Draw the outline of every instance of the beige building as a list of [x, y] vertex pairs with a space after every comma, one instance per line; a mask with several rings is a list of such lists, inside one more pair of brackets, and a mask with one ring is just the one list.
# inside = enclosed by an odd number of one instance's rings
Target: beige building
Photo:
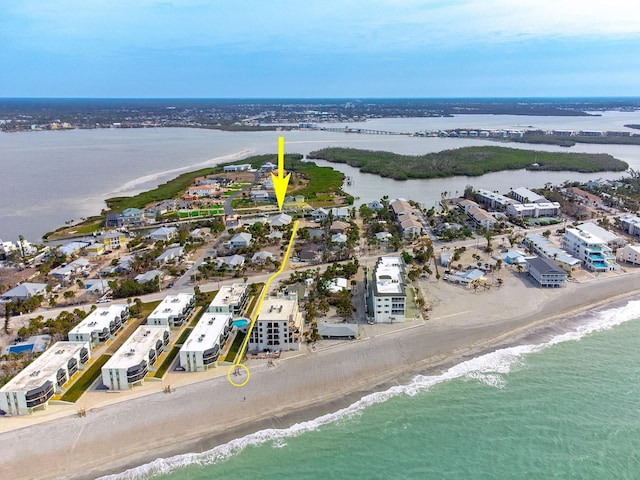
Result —
[[248, 349], [253, 351], [276, 350], [298, 350], [302, 334], [303, 322], [302, 315], [298, 308], [297, 295], [280, 295], [276, 297], [268, 297], [264, 300], [250, 337]]

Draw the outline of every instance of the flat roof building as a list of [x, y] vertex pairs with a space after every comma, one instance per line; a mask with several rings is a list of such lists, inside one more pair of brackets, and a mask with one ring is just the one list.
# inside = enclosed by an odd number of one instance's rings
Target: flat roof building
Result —
[[168, 326], [141, 325], [125, 342], [102, 367], [102, 383], [111, 390], [125, 390], [132, 387], [136, 384], [142, 384], [146, 375], [157, 360], [168, 344], [170, 335]]
[[98, 307], [94, 310], [78, 324], [70, 330], [68, 335], [69, 341], [80, 341], [89, 342], [91, 348], [95, 347], [98, 343], [102, 343], [113, 337], [118, 329], [120, 329], [129, 317], [129, 307], [125, 304], [113, 304], [108, 306]]
[[263, 303], [251, 333], [247, 349], [254, 351], [275, 350], [298, 350], [302, 331], [302, 315], [298, 308], [297, 295], [280, 295], [276, 297], [266, 297]]
[[385, 256], [379, 258], [372, 271], [371, 278], [367, 278], [368, 296], [367, 300], [368, 313], [369, 317], [376, 323], [392, 323], [405, 321], [406, 305], [406, 281], [404, 273], [404, 265], [401, 257]]
[[222, 286], [206, 310], [211, 313], [229, 313], [238, 316], [242, 314], [247, 302], [249, 290], [247, 283], [235, 283], [230, 286]]
[[188, 293], [180, 293], [176, 295], [169, 295], [163, 299], [161, 303], [154, 309], [147, 319], [147, 325], [165, 325], [171, 328], [179, 328], [185, 323], [193, 312], [195, 307], [195, 295]]
[[90, 360], [90, 348], [88, 342], [77, 342], [63, 341], [56, 343], [36, 359], [5, 385], [0, 390], [0, 409], [10, 415], [23, 415], [32, 413], [34, 409], [46, 409], [49, 400], [57, 393], [61, 393], [64, 387], [78, 370]]
[[222, 348], [227, 340], [232, 327], [232, 316], [228, 313], [211, 313], [207, 312], [201, 318], [182, 346], [179, 353], [181, 366], [188, 372], [204, 371], [211, 366], [217, 366], [217, 361], [220, 355]]

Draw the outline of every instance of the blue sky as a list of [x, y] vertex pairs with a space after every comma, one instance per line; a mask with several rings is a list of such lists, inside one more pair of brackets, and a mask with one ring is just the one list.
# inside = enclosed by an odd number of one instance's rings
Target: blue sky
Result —
[[273, 97], [278, 98], [343, 97], [638, 96], [640, 72], [640, 2], [538, 0], [529, 3], [509, 0], [322, 0], [288, 1], [218, 0], [125, 0], [24, 0], [18, 1], [0, 0], [0, 97]]

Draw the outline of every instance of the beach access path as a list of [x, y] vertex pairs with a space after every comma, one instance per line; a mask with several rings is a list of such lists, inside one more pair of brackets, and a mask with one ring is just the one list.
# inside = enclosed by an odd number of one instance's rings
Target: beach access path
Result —
[[385, 390], [394, 385], [409, 383], [415, 374], [436, 374], [464, 359], [516, 343], [525, 338], [529, 344], [538, 336], [541, 340], [547, 331], [556, 331], [570, 315], [635, 296], [640, 289], [640, 274], [622, 273], [582, 283], [573, 282], [561, 289], [537, 289], [527, 278], [515, 273], [506, 277], [503, 288], [473, 293], [466, 289], [435, 280], [424, 286], [433, 308], [428, 322], [416, 321], [385, 332], [376, 325], [358, 341], [338, 343], [329, 348], [303, 351], [276, 362], [276, 368], [268, 368], [264, 360], [247, 361], [252, 379], [243, 387], [233, 387], [224, 375], [177, 386], [171, 395], [163, 392], [164, 382], [148, 383], [146, 394], [107, 405], [86, 406], [86, 417], [68, 416], [0, 433], [0, 463], [7, 478], [72, 479], [91, 479], [180, 453], [204, 451], [231, 440], [265, 428], [282, 428], [344, 408], [372, 392]]

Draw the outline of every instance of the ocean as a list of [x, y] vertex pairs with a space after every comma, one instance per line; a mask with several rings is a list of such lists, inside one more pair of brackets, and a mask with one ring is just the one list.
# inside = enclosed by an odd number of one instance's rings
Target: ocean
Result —
[[207, 452], [182, 455], [156, 461], [105, 479], [134, 479], [193, 480], [217, 478], [339, 479], [346, 478], [387, 479], [405, 478], [462, 479], [530, 478], [634, 479], [640, 476], [640, 371], [637, 366], [640, 356], [640, 300], [634, 300], [576, 317], [566, 324], [566, 331], [537, 335], [536, 342], [502, 349], [463, 362], [436, 376], [416, 376], [406, 384], [366, 396], [346, 409], [281, 430], [266, 430], [238, 439]]

